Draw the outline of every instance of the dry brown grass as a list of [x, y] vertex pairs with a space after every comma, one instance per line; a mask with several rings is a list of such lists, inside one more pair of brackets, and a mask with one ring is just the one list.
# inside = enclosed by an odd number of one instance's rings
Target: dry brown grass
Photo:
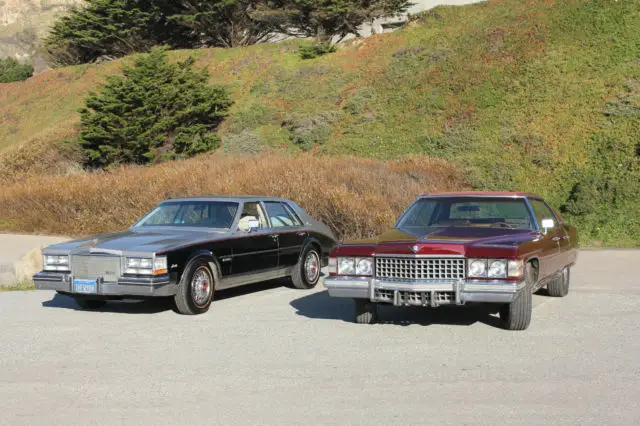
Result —
[[79, 173], [67, 176], [34, 177], [0, 189], [0, 218], [7, 222], [10, 230], [25, 232], [37, 232], [75, 236], [114, 231], [128, 227], [144, 213], [166, 198], [201, 195], [260, 195], [279, 196], [295, 200], [313, 216], [329, 225], [339, 237], [352, 238], [380, 231], [393, 224], [397, 217], [417, 195], [436, 190], [454, 190], [466, 188], [454, 165], [444, 161], [417, 156], [388, 162], [350, 157], [319, 157], [310, 155], [286, 156], [273, 154], [257, 156], [234, 157], [217, 153], [202, 156], [189, 160], [168, 163], [150, 167], [125, 167], [111, 172]]

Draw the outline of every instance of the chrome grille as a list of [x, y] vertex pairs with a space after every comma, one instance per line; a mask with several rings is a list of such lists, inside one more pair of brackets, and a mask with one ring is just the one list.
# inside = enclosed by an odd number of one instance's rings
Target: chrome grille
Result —
[[428, 258], [396, 257], [376, 257], [376, 277], [381, 278], [415, 280], [456, 280], [465, 278], [465, 260], [462, 258]]
[[397, 292], [398, 296], [397, 303], [400, 305], [423, 306], [434, 305], [438, 306], [455, 303], [455, 292], [439, 291], [432, 292], [428, 291], [411, 291], [376, 289], [374, 295], [374, 301], [383, 302], [395, 303], [395, 293]]
[[121, 257], [89, 255], [85, 256], [79, 255], [73, 255], [71, 258], [71, 269], [72, 275], [76, 278], [103, 278], [105, 282], [116, 282], [121, 275]]

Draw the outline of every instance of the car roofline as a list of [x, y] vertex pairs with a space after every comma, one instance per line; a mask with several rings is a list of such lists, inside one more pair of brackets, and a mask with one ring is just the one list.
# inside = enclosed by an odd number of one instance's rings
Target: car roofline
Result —
[[452, 197], [477, 198], [529, 198], [542, 199], [542, 197], [536, 194], [531, 193], [517, 192], [479, 192], [447, 192], [437, 193], [423, 194], [418, 198], [454, 198]]
[[196, 197], [185, 197], [169, 198], [162, 201], [162, 203], [173, 202], [200, 201], [228, 201], [243, 202], [259, 200], [260, 201], [269, 201], [288, 202], [292, 201], [287, 199], [275, 197], [257, 196], [198, 196]]

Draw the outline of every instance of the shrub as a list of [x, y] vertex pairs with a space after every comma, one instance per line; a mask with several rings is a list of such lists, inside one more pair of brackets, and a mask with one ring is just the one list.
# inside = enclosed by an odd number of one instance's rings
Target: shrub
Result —
[[333, 53], [337, 50], [335, 46], [330, 43], [325, 42], [322, 42], [309, 45], [302, 45], [299, 51], [299, 55], [301, 59], [311, 59], [325, 55], [331, 53]]
[[252, 133], [246, 131], [239, 134], [232, 134], [225, 137], [224, 142], [223, 150], [225, 153], [244, 154], [255, 154], [262, 151], [263, 147], [258, 136]]
[[338, 112], [329, 111], [317, 115], [296, 117], [290, 119], [284, 122], [283, 126], [287, 128], [291, 133], [291, 139], [294, 144], [304, 151], [308, 151], [314, 148], [315, 146], [324, 144], [329, 138], [332, 132], [332, 124], [339, 116]]
[[29, 78], [33, 75], [34, 70], [32, 66], [28, 64], [23, 64], [13, 58], [6, 58], [4, 59], [0, 59], [0, 83], [8, 83], [20, 81], [23, 81]]
[[130, 163], [142, 164], [171, 159], [188, 157], [217, 148], [221, 142], [215, 132], [232, 103], [225, 89], [208, 85], [209, 75], [205, 70], [193, 70], [193, 57], [178, 63], [169, 63], [163, 48], [154, 48], [150, 54], [141, 55], [132, 66], [124, 66], [124, 76], [111, 76], [100, 94], [91, 93], [86, 101], [86, 108], [81, 111], [81, 130], [79, 143], [86, 156], [86, 165], [96, 168], [104, 168], [115, 164]]
[[105, 172], [85, 172], [66, 177], [41, 176], [0, 188], [0, 218], [7, 221], [13, 231], [39, 232], [73, 236], [115, 231], [128, 227], [144, 213], [166, 198], [207, 194], [234, 195], [258, 194], [284, 197], [296, 201], [313, 216], [329, 225], [338, 237], [351, 238], [366, 236], [373, 232], [380, 232], [393, 225], [398, 216], [420, 193], [438, 190], [462, 190], [467, 188], [461, 181], [461, 173], [451, 163], [426, 157], [415, 157], [392, 161], [382, 161], [348, 157], [322, 157], [305, 154], [290, 156], [271, 154], [251, 155], [229, 155], [221, 153], [211, 153], [183, 161], [163, 163], [152, 167], [127, 166]]

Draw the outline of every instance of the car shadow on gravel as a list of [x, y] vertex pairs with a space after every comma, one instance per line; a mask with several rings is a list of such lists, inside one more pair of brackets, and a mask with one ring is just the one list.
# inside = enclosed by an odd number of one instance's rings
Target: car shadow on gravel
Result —
[[[99, 313], [102, 312], [113, 313], [136, 314], [155, 314], [167, 311], [177, 311], [172, 297], [153, 298], [149, 298], [141, 300], [112, 300], [107, 302], [103, 307], [95, 309], [85, 309], [80, 307], [71, 296], [60, 294], [55, 294], [51, 300], [42, 302], [42, 306], [50, 308], [58, 308]], [[212, 309], [216, 301], [228, 299], [285, 286], [290, 286], [290, 280], [282, 279], [274, 280], [257, 283], [234, 288], [215, 291]]]
[[[439, 324], [469, 326], [478, 322], [495, 327], [500, 327], [496, 308], [486, 305], [470, 305], [461, 307], [453, 306], [443, 306], [436, 308], [408, 307], [396, 307], [380, 303], [378, 307], [378, 324], [387, 325], [421, 325], [425, 326]], [[296, 310], [296, 314], [309, 318], [316, 319], [335, 320], [354, 323], [354, 308], [352, 299], [330, 297], [327, 291], [311, 294], [292, 301], [290, 305]]]

